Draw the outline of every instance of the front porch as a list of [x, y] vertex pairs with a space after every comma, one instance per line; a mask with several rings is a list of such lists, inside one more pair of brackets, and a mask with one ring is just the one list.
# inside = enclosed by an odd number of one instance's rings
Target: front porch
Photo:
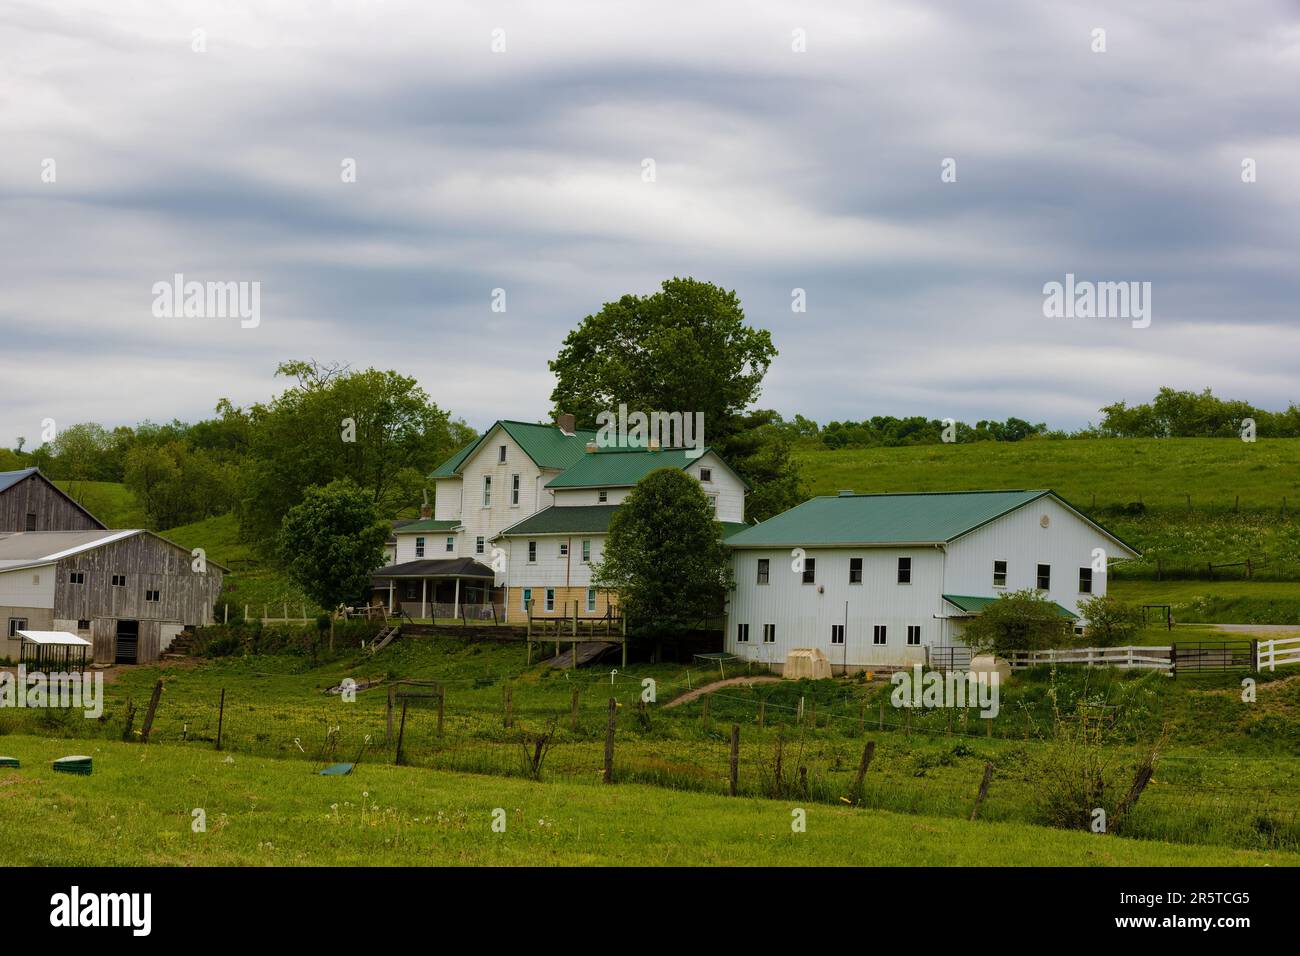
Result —
[[495, 573], [488, 567], [470, 558], [418, 560], [382, 568], [372, 573], [372, 603], [386, 606], [390, 615], [403, 614], [416, 620], [462, 619], [486, 621], [504, 620], [503, 592], [494, 586]]

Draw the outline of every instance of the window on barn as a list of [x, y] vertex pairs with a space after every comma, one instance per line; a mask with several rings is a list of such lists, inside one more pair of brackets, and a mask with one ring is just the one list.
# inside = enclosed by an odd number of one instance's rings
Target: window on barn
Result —
[[757, 562], [757, 576], [756, 583], [760, 585], [765, 585], [769, 583], [769, 573], [770, 563], [769, 559], [761, 558]]
[[845, 626], [841, 624], [831, 625], [831, 641], [832, 645], [843, 645], [845, 642]]
[[126, 575], [114, 574], [111, 577], [111, 585], [115, 587], [126, 587]]
[[18, 630], [26, 630], [28, 625], [26, 618], [9, 618], [8, 637], [11, 639], [18, 639]]
[[850, 558], [849, 565], [849, 584], [862, 584], [863, 559], [859, 557], [857, 558]]
[[1091, 567], [1083, 567], [1079, 569], [1079, 593], [1092, 594], [1092, 577], [1093, 573]]
[[907, 639], [906, 644], [914, 646], [918, 646], [921, 642], [921, 627], [918, 625], [907, 625]]
[[417, 558], [421, 558], [425, 556], [425, 551], [426, 539], [423, 537], [416, 537], [415, 542], [415, 554]]
[[902, 584], [911, 584], [911, 563], [912, 559], [909, 557], [898, 557], [897, 578], [897, 583]]
[[149, 603], [158, 603], [160, 600], [160, 591], [155, 589], [147, 589], [145, 592], [145, 601]]
[[1006, 587], [1007, 581], [1007, 562], [1004, 560], [995, 560], [993, 563], [993, 587]]
[[811, 558], [805, 558], [802, 576], [802, 584], [811, 584], [815, 583], [815, 559]]
[[69, 583], [75, 585], [84, 585], [85, 581], [85, 576], [83, 571], [69, 571]]
[[776, 633], [775, 624], [763, 624], [763, 642], [767, 644], [775, 643]]
[[885, 645], [887, 642], [887, 630], [885, 625], [875, 625], [873, 628], [873, 645]]
[[25, 530], [28, 532], [35, 532], [37, 529], [37, 514], [33, 513], [27, 513], [25, 521]]
[[77, 626], [79, 631], [89, 631], [91, 628], [91, 621], [88, 619], [79, 619]]
[[749, 629], [748, 624], [737, 624], [737, 643], [749, 643]]
[[1036, 585], [1039, 590], [1050, 590], [1050, 565], [1046, 564], [1037, 565]]

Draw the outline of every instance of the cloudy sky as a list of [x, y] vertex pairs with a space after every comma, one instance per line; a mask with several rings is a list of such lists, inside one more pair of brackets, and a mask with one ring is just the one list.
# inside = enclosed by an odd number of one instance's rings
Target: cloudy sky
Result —
[[[472, 423], [545, 416], [552, 382], [546, 367], [567, 330], [603, 303], [686, 274], [737, 290], [750, 322], [769, 329], [779, 350], [760, 404], [824, 421], [893, 413], [974, 419], [1014, 414], [1070, 428], [1094, 419], [1103, 402], [1147, 399], [1159, 385], [1204, 388], [1274, 408], [1300, 399], [1300, 3], [1268, 0], [1076, 3], [1008, 2], [511, 2], [507, 0], [224, 2], [4, 0], [0, 4], [0, 442], [38, 441], [42, 419], [120, 423], [206, 416], [220, 396], [242, 405], [271, 395], [276, 363], [297, 356], [401, 370], [416, 377], [437, 402]], [[1086, 280], [1151, 282], [1152, 324], [1140, 330], [1123, 318], [1044, 318], [1043, 285], [1069, 273]], [[153, 284], [181, 273], [188, 280], [261, 282], [261, 320], [154, 316]], [[806, 290], [807, 312], [791, 310], [793, 289]], [[493, 289], [505, 289], [506, 312], [493, 312]], [[942, 181], [944, 160], [955, 160], [956, 182]], [[1254, 160], [1256, 182], [1242, 182], [1245, 159]]]

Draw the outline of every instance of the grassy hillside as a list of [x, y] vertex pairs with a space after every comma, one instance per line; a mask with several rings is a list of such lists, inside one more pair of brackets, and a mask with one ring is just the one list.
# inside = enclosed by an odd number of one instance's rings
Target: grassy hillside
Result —
[[[1287, 854], [1172, 845], [1009, 824], [979, 823], [829, 807], [807, 807], [807, 832], [791, 832], [791, 802], [717, 797], [635, 785], [547, 784], [363, 763], [351, 777], [317, 777], [305, 764], [175, 747], [96, 743], [84, 749], [96, 762], [89, 778], [55, 774], [48, 762], [68, 751], [70, 742], [6, 737], [4, 750], [22, 759], [22, 769], [0, 771], [0, 789], [6, 793], [0, 816], [20, 825], [0, 827], [0, 857], [12, 865], [110, 866], [139, 865], [910, 865], [1295, 865], [1300, 858]], [[506, 832], [492, 832], [493, 810], [506, 810]], [[193, 833], [193, 810], [204, 810], [207, 832]]]
[[60, 480], [53, 483], [93, 514], [108, 527], [116, 529], [135, 528], [149, 528], [148, 519], [130, 491], [122, 483], [91, 481], [68, 481]]
[[1103, 439], [1095, 440], [1033, 440], [1015, 443], [988, 442], [887, 448], [802, 451], [798, 456], [813, 494], [832, 494], [844, 488], [862, 492], [928, 491], [1021, 488], [1051, 488], [1078, 507], [1105, 508], [1142, 502], [1148, 511], [1187, 511], [1187, 495], [1191, 496], [1193, 512], [1231, 512], [1239, 496], [1241, 509], [1278, 513], [1285, 496], [1292, 510], [1300, 509], [1300, 439], [1262, 439], [1252, 444], [1230, 439]]

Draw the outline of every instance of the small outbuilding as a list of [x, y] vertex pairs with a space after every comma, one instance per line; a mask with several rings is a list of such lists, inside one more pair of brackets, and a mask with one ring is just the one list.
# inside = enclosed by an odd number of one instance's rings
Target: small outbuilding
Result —
[[21, 642], [20, 663], [30, 671], [39, 671], [47, 673], [55, 671], [84, 671], [93, 646], [90, 641], [66, 631], [52, 631], [18, 630], [18, 635]]

